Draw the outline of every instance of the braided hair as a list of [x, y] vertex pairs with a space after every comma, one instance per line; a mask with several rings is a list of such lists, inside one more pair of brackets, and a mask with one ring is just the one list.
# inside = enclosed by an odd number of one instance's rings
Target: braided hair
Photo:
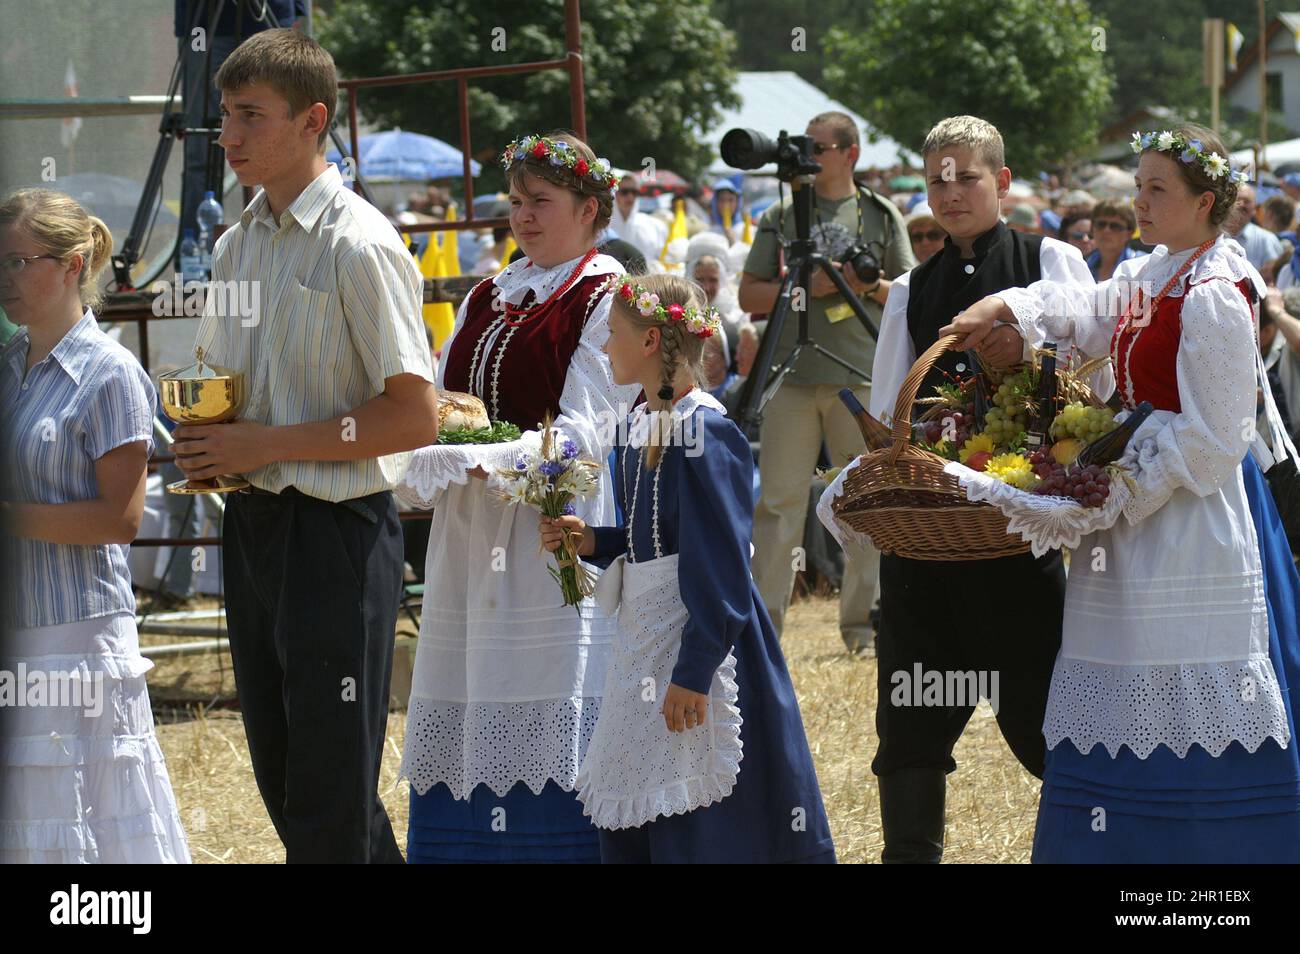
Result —
[[[653, 469], [660, 463], [664, 448], [671, 443], [674, 384], [679, 368], [687, 368], [697, 386], [705, 387], [705, 376], [703, 364], [704, 341], [687, 330], [683, 322], [661, 322], [651, 317], [645, 317], [615, 294], [613, 307], [621, 309], [621, 314], [639, 330], [657, 329], [660, 333], [661, 372], [659, 390], [653, 395], [647, 395], [649, 410], [656, 413], [657, 426], [652, 430], [647, 450], [647, 466]], [[676, 304], [703, 309], [707, 306], [707, 297], [697, 284], [683, 277], [667, 274], [638, 276], [637, 283], [647, 291], [658, 295], [662, 305]]]

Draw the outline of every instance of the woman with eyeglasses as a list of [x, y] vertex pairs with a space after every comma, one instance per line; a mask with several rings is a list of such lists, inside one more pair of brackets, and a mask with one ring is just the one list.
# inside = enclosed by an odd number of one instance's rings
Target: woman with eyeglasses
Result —
[[905, 224], [912, 249], [918, 264], [923, 263], [943, 248], [946, 233], [939, 225], [928, 204], [922, 203], [906, 217]]
[[1061, 240], [1077, 248], [1086, 260], [1092, 253], [1095, 247], [1092, 231], [1091, 209], [1069, 211], [1062, 219], [1056, 236]]
[[1118, 265], [1123, 262], [1146, 254], [1127, 245], [1137, 226], [1136, 216], [1131, 203], [1104, 200], [1097, 203], [1092, 212], [1092, 236], [1095, 247], [1093, 252], [1086, 257], [1086, 263], [1098, 283], [1112, 278]]
[[668, 225], [649, 215], [639, 211], [637, 207], [640, 195], [639, 182], [636, 175], [629, 173], [621, 178], [615, 195], [614, 206], [608, 228], [617, 237], [633, 245], [648, 261], [657, 261], [668, 239]]
[[109, 229], [65, 194], [32, 188], [0, 200], [0, 303], [19, 328], [0, 352], [0, 397], [5, 465], [1, 495], [8, 569], [4, 604], [7, 641], [0, 649], [0, 670], [14, 675], [25, 704], [6, 707], [0, 761], [6, 779], [0, 799], [0, 863], [165, 863], [191, 860], [164, 760], [155, 735], [145, 676], [153, 665], [140, 655], [127, 553], [142, 518], [155, 403], [154, 387], [134, 356], [100, 330], [93, 311], [98, 302], [97, 279], [112, 251]]

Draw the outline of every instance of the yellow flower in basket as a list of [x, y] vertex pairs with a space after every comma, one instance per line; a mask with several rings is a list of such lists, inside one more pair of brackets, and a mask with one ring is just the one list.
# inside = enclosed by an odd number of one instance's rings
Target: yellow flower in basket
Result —
[[959, 461], [964, 464], [974, 453], [985, 452], [992, 454], [996, 450], [993, 440], [986, 435], [981, 433], [967, 440], [959, 452]]
[[1029, 461], [1025, 456], [1015, 453], [1007, 453], [991, 458], [985, 469], [986, 473], [1020, 489], [1027, 490], [1032, 488], [1037, 481]]

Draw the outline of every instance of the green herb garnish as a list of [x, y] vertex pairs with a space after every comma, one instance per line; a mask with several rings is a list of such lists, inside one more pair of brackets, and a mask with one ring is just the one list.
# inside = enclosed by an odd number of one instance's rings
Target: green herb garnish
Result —
[[489, 427], [479, 428], [469, 428], [463, 427], [440, 431], [437, 444], [482, 444], [505, 443], [519, 439], [521, 435], [520, 427], [507, 421], [499, 421]]

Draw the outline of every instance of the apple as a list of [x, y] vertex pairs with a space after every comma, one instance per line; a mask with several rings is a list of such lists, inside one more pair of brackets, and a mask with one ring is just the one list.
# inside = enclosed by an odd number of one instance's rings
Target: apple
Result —
[[979, 451], [969, 456], [965, 464], [970, 469], [981, 472], [985, 471], [987, 465], [993, 455], [987, 451]]
[[1085, 445], [1082, 441], [1075, 438], [1068, 438], [1056, 442], [1051, 449], [1051, 455], [1057, 462], [1067, 467], [1073, 464]]

